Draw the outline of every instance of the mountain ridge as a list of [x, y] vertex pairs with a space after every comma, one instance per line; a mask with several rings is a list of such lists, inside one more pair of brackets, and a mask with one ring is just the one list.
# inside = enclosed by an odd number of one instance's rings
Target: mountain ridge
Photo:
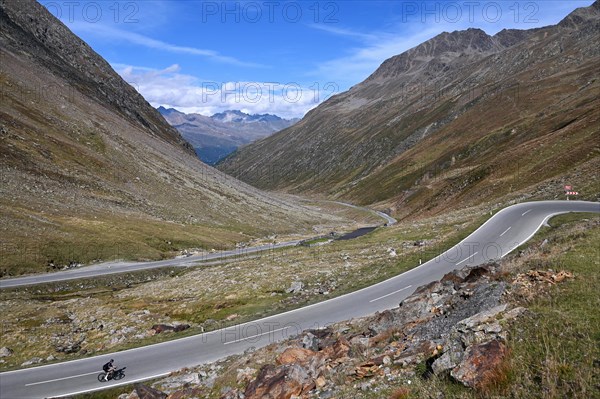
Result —
[[[495, 36], [489, 36], [486, 32], [481, 29], [475, 28], [470, 28], [464, 31], [444, 32], [425, 42], [399, 55], [390, 58], [383, 62], [381, 66], [371, 75], [364, 82], [368, 82], [373, 80], [394, 78], [401, 74], [412, 73], [420, 66], [429, 62], [438, 56], [441, 63], [450, 62], [457, 57], [462, 56], [468, 56], [474, 54], [492, 54], [506, 47], [500, 41], [495, 40]], [[518, 43], [519, 39], [511, 43], [513, 44]]]
[[[12, 39], [26, 41], [29, 45], [34, 47], [35, 51], [30, 52], [37, 61], [42, 63], [56, 74], [63, 77], [78, 76], [77, 88], [101, 102], [108, 105], [132, 122], [144, 128], [168, 141], [173, 141], [190, 152], [191, 148], [175, 130], [170, 128], [157, 114], [150, 110], [149, 103], [130, 85], [117, 77], [111, 66], [86, 43], [71, 32], [67, 27], [54, 17], [40, 4], [36, 2], [28, 4], [27, 8], [4, 7], [12, 2], [3, 0], [3, 7], [0, 7], [0, 14], [4, 23], [10, 26], [10, 31], [20, 36]], [[91, 63], [94, 67], [93, 73], [84, 66]], [[140, 107], [145, 110], [143, 114], [139, 114]], [[67, 37], [69, 42], [64, 42]]]
[[187, 114], [172, 108], [167, 109], [161, 106], [157, 109], [170, 125], [176, 128], [185, 139], [191, 144], [199, 158], [212, 166], [240, 147], [293, 125], [298, 119], [288, 120], [272, 114], [255, 114], [251, 115], [238, 110], [228, 110], [208, 116], [194, 113]]
[[[455, 206], [495, 200], [502, 196], [533, 192], [545, 198], [540, 185], [547, 185], [581, 165], [589, 176], [597, 161], [593, 142], [586, 143], [567, 132], [572, 129], [588, 137], [595, 132], [598, 75], [595, 67], [599, 62], [598, 39], [600, 14], [597, 0], [592, 6], [576, 10], [557, 25], [524, 31], [506, 30], [490, 36], [477, 29], [442, 34], [404, 53], [387, 59], [370, 77], [345, 92], [335, 95], [311, 111], [296, 125], [241, 149], [218, 166], [221, 170], [264, 189], [323, 195], [363, 204], [376, 204], [382, 209], [412, 211], [442, 212], [443, 192]], [[555, 126], [564, 126], [567, 130], [561, 132], [566, 152], [580, 152], [568, 166], [558, 152], [547, 155], [555, 167], [553, 175], [547, 167], [542, 175], [529, 170], [517, 184], [509, 184], [515, 165], [524, 155], [510, 145], [551, 139]], [[592, 197], [599, 191], [595, 184], [584, 180], [576, 180]], [[495, 145], [510, 155], [504, 159], [490, 152]], [[506, 187], [502, 195], [498, 191], [498, 181]], [[444, 170], [446, 177], [440, 178], [439, 170]], [[436, 174], [436, 182], [426, 176]], [[569, 120], [577, 120], [576, 126], [569, 124]], [[540, 159], [534, 159], [539, 168]]]

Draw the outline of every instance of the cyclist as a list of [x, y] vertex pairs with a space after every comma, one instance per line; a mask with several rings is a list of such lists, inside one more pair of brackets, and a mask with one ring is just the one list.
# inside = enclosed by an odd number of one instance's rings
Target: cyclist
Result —
[[111, 377], [112, 375], [112, 374], [116, 369], [116, 367], [112, 364], [114, 363], [114, 359], [109, 359], [111, 360], [107, 363], [103, 365], [103, 369], [106, 374], [105, 375], [105, 381], [108, 381], [110, 375]]

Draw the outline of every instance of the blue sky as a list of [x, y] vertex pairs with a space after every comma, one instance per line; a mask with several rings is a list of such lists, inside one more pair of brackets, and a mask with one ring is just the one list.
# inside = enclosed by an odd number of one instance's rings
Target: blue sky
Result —
[[285, 117], [300, 117], [330, 95], [347, 89], [363, 80], [385, 60], [441, 33], [478, 27], [493, 35], [504, 28], [528, 29], [557, 23], [575, 8], [591, 5], [593, 0], [489, 1], [240, 1], [233, 2], [188, 0], [97, 1], [41, 1], [42, 4], [101, 55], [154, 106], [173, 107], [185, 112], [196, 112], [208, 115], [228, 109], [239, 109], [251, 113], [273, 113]]

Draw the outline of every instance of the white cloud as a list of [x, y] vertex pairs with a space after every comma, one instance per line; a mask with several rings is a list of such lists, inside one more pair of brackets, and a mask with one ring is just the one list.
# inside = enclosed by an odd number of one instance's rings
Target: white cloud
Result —
[[348, 87], [360, 82], [365, 79], [377, 69], [383, 61], [416, 46], [440, 33], [439, 27], [432, 27], [432, 28], [412, 33], [390, 33], [380, 32], [364, 42], [362, 47], [356, 47], [349, 50], [348, 55], [333, 59], [320, 63], [315, 70], [310, 73], [310, 75], [317, 76], [327, 76], [330, 81], [337, 82], [340, 87]]
[[[357, 45], [349, 49], [341, 56], [320, 62], [307, 75], [320, 82], [334, 82], [333, 86], [324, 84], [305, 86], [289, 85], [265, 82], [222, 82], [206, 81], [182, 72], [176, 63], [162, 70], [138, 66], [112, 64], [115, 69], [143, 95], [154, 106], [161, 105], [178, 109], [184, 112], [193, 112], [208, 115], [230, 109], [238, 109], [251, 113], [272, 113], [285, 117], [299, 117], [326, 99], [327, 95], [338, 92], [360, 82], [376, 70], [383, 61], [418, 45], [444, 31], [462, 30], [471, 27], [480, 27], [491, 35], [504, 28], [528, 29], [555, 23], [575, 7], [571, 4], [558, 7], [560, 12], [551, 7], [541, 8], [535, 24], [514, 21], [514, 15], [505, 12], [503, 20], [495, 23], [480, 19], [472, 21], [465, 18], [457, 22], [451, 22], [449, 17], [438, 23], [423, 23], [420, 15], [416, 21], [390, 23], [385, 30], [365, 33], [339, 26], [308, 25], [327, 34], [354, 39]], [[176, 53], [197, 55], [225, 63], [255, 67], [259, 65], [242, 61], [211, 50], [174, 45], [136, 33], [123, 31], [112, 27], [89, 24], [75, 25], [74, 30], [86, 30], [102, 38], [113, 40], [121, 40], [149, 48]], [[524, 14], [519, 18], [523, 19], [528, 15]]]
[[321, 24], [312, 24], [308, 26], [312, 27], [311, 28], [327, 32], [335, 35], [363, 40], [376, 40], [378, 36], [371, 34], [362, 33], [354, 30], [337, 27]]
[[324, 100], [331, 94], [336, 91], [335, 87], [324, 85], [306, 87], [293, 83], [261, 82], [225, 82], [203, 81], [193, 76], [180, 73], [180, 66], [175, 64], [161, 70], [121, 64], [112, 64], [113, 68], [129, 83], [133, 86], [155, 107], [161, 106], [178, 109], [183, 112], [209, 115], [227, 110], [240, 110], [252, 114], [270, 113], [287, 118], [301, 117]]
[[168, 43], [145, 36], [141, 34], [124, 30], [101, 24], [95, 24], [75, 22], [70, 25], [74, 32], [80, 35], [84, 33], [111, 40], [119, 40], [157, 50], [161, 50], [174, 53], [186, 54], [205, 57], [218, 62], [247, 67], [264, 67], [264, 65], [250, 62], [245, 62], [229, 56], [222, 55], [217, 51], [177, 45]]

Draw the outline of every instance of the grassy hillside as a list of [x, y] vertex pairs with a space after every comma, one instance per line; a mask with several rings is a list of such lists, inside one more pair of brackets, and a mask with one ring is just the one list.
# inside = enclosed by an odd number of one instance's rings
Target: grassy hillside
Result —
[[574, 185], [583, 198], [596, 199], [600, 191], [597, 180], [600, 150], [598, 143], [600, 109], [598, 64], [600, 55], [597, 44], [600, 39], [600, 3], [576, 10], [558, 25], [527, 31], [504, 30], [492, 37], [477, 29], [442, 34], [407, 52], [386, 61], [371, 77], [342, 94], [333, 97], [307, 114], [301, 122], [275, 135], [244, 148], [217, 167], [260, 188], [306, 193], [316, 193], [391, 210], [401, 217], [416, 213], [440, 213], [452, 208], [494, 201], [508, 201], [516, 197], [541, 198], [562, 198], [563, 183]]
[[[600, 101], [597, 95], [600, 85], [595, 67], [589, 66], [584, 69], [547, 78], [541, 81], [519, 85], [518, 102], [510, 95], [510, 89], [497, 93], [491, 100], [476, 103], [434, 135], [426, 138], [344, 191], [343, 196], [362, 203], [381, 202], [404, 216], [401, 206], [412, 210], [433, 211], [514, 196], [526, 196], [532, 198], [563, 199], [563, 184], [572, 184], [581, 192], [582, 198], [597, 199], [600, 189], [596, 174], [600, 165], [600, 147], [597, 139], [599, 131]], [[536, 92], [537, 85], [543, 85], [548, 91]], [[380, 190], [370, 190], [375, 185]], [[527, 75], [521, 78], [527, 82]]]
[[171, 255], [182, 248], [197, 247], [209, 249], [217, 245], [227, 246], [256, 237], [286, 232], [310, 231], [312, 225], [342, 221], [299, 204], [295, 200], [263, 193], [205, 165], [196, 158], [191, 148], [135, 90], [120, 78], [104, 60], [35, 1], [10, 1], [0, 3], [0, 89], [3, 97], [0, 103], [0, 276], [47, 270], [49, 262], [61, 267], [68, 264], [113, 259], [152, 259]]

